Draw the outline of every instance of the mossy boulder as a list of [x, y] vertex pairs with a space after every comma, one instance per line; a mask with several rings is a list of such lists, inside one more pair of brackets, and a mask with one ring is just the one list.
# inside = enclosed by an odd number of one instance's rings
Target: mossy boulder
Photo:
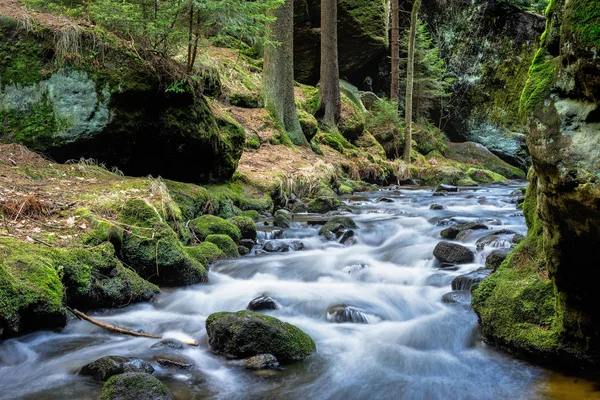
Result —
[[305, 333], [295, 326], [272, 317], [258, 313], [244, 310], [235, 313], [227, 312], [222, 312], [211, 314], [206, 321], [206, 327], [209, 343], [212, 349], [218, 353], [237, 358], [245, 358], [260, 354], [271, 354], [281, 362], [287, 362], [304, 359], [316, 351], [316, 346], [313, 340]]
[[172, 396], [169, 390], [161, 381], [149, 374], [137, 372], [130, 372], [112, 376], [104, 385], [99, 400], [171, 400]]
[[303, 110], [298, 110], [298, 116], [302, 130], [306, 138], [309, 142], [313, 139], [318, 132], [319, 128], [318, 122], [314, 116]]
[[213, 215], [203, 215], [189, 222], [192, 229], [199, 239], [203, 240], [210, 235], [215, 234], [222, 234], [227, 235], [233, 239], [237, 243], [242, 237], [239, 227], [229, 221]]
[[466, 172], [469, 178], [478, 183], [487, 183], [506, 182], [507, 179], [501, 175], [488, 170], [475, 168], [469, 168]]
[[308, 212], [313, 213], [317, 213], [322, 214], [326, 213], [330, 211], [336, 210], [340, 207], [341, 203], [337, 198], [331, 197], [320, 197], [310, 201], [308, 204]]
[[160, 285], [173, 286], [189, 285], [206, 281], [207, 277], [205, 269], [201, 264], [186, 253], [183, 245], [178, 239], [177, 235], [163, 219], [156, 209], [142, 199], [131, 199], [125, 202], [119, 215], [119, 219], [130, 227], [125, 233], [123, 240], [123, 246], [121, 250], [121, 258], [142, 277]]
[[329, 237], [332, 233], [334, 237], [341, 235], [346, 229], [356, 229], [357, 227], [356, 223], [349, 217], [343, 216], [336, 216], [330, 220], [324, 225], [319, 229], [319, 235], [323, 235]]
[[113, 376], [128, 372], [141, 372], [151, 374], [154, 372], [154, 368], [144, 360], [127, 357], [113, 356], [105, 356], [83, 366], [80, 372], [80, 375], [93, 377], [95, 379], [102, 381], [106, 381]]
[[[5, 23], [0, 28], [0, 42], [4, 43], [0, 50], [0, 119], [3, 123], [3, 140], [23, 144], [32, 149], [48, 155], [58, 162], [82, 158], [91, 158], [118, 168], [129, 175], [146, 176], [150, 174], [190, 182], [211, 182], [229, 179], [236, 169], [243, 150], [245, 131], [228, 120], [215, 115], [202, 95], [197, 84], [181, 83], [185, 76], [183, 67], [175, 63], [164, 63], [150, 53], [132, 53], [126, 44], [93, 28], [77, 30], [78, 51], [61, 58], [56, 37], [63, 34], [41, 24], [32, 30], [15, 29]], [[180, 90], [166, 90], [177, 85]], [[102, 57], [97, 56], [101, 47]]]
[[121, 307], [132, 303], [151, 300], [160, 290], [157, 286], [143, 279], [133, 271], [125, 267], [116, 257], [113, 246], [109, 241], [90, 249], [75, 248], [71, 249], [57, 249], [55, 258], [57, 267], [64, 272], [62, 280], [65, 292], [65, 298], [68, 305], [84, 310], [88, 309], [110, 307]]
[[16, 239], [0, 238], [0, 339], [21, 334], [36, 329], [45, 329], [60, 328], [66, 325], [67, 319], [66, 311], [62, 301], [63, 293], [61, 281], [51, 250], [37, 245], [33, 245]]
[[474, 142], [467, 142], [463, 143], [452, 143], [448, 144], [448, 149], [445, 155], [449, 158], [464, 163], [468, 163], [481, 166], [482, 169], [488, 170], [509, 179], [525, 179], [526, 175], [522, 170], [509, 164], [498, 157], [491, 152], [482, 145]]
[[235, 258], [240, 256], [237, 245], [229, 236], [222, 234], [213, 234], [206, 237], [206, 241], [215, 245], [223, 252], [227, 258]]
[[280, 209], [275, 212], [274, 216], [274, 220], [273, 224], [278, 227], [285, 229], [290, 228], [292, 223], [293, 216], [291, 212], [289, 211], [284, 209]]
[[354, 189], [352, 187], [343, 184], [338, 187], [338, 194], [341, 195], [350, 195], [354, 193]]
[[207, 241], [205, 241], [196, 246], [188, 246], [184, 248], [186, 252], [189, 256], [203, 265], [208, 267], [212, 263], [227, 257], [223, 251], [215, 244]]
[[355, 141], [361, 136], [365, 129], [366, 119], [365, 112], [357, 102], [361, 100], [354, 100], [344, 93], [342, 91], [341, 96], [341, 114], [340, 121], [338, 125], [338, 129], [342, 136], [348, 140]]
[[257, 230], [256, 225], [252, 218], [240, 215], [235, 217], [229, 218], [227, 221], [238, 227], [241, 233], [241, 239], [247, 239], [255, 241], [257, 236]]

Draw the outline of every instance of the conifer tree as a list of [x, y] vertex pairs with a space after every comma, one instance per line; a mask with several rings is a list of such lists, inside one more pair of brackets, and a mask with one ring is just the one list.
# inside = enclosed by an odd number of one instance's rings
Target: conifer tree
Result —
[[294, 93], [293, 60], [293, 0], [287, 0], [280, 7], [270, 12], [275, 20], [269, 24], [269, 32], [268, 43], [264, 51], [264, 61], [262, 91], [262, 95], [265, 106], [273, 115], [278, 123], [284, 128], [290, 140], [297, 145], [307, 145], [308, 143], [302, 131], [295, 106]]
[[341, 108], [339, 78], [338, 46], [337, 39], [337, 0], [321, 0], [321, 44], [320, 91], [322, 106], [324, 110], [324, 114], [323, 121], [332, 127], [336, 127], [340, 118]]

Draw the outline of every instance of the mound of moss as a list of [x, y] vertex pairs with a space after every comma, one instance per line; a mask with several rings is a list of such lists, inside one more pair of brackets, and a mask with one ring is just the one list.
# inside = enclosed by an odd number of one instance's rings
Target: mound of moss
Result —
[[240, 256], [237, 245], [229, 236], [222, 234], [213, 234], [206, 237], [206, 241], [215, 245], [223, 252], [227, 258], [235, 258]]
[[172, 396], [169, 390], [161, 381], [149, 374], [140, 372], [130, 372], [112, 376], [104, 385], [100, 396], [100, 400], [141, 400], [145, 399], [160, 400], [171, 400]]

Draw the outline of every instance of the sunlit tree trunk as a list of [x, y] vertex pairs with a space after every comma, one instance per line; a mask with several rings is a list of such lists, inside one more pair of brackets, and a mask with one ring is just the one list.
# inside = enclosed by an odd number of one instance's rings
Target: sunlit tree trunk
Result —
[[339, 79], [338, 49], [337, 32], [337, 0], [321, 0], [321, 55], [320, 78], [320, 88], [322, 105], [324, 109], [324, 116], [323, 121], [332, 127], [335, 127], [339, 121], [341, 111]]
[[269, 25], [268, 43], [265, 48], [262, 89], [262, 96], [265, 106], [285, 129], [288, 136], [293, 143], [299, 145], [307, 145], [308, 143], [303, 133], [298, 118], [294, 98], [293, 53], [293, 0], [286, 0], [284, 4], [270, 13], [277, 19]]

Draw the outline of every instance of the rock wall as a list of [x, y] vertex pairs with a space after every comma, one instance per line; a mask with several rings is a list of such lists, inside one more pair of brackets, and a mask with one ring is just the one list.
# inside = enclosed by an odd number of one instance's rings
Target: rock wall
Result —
[[[363, 68], [373, 60], [382, 57], [386, 52], [388, 41], [388, 33], [387, 26], [389, 18], [388, 4], [387, 0], [338, 0], [338, 40], [340, 77], [345, 79]], [[294, 6], [294, 58], [295, 62], [294, 71], [295, 80], [305, 84], [315, 85], [319, 82], [320, 68], [320, 0], [296, 0]]]
[[83, 157], [95, 159], [110, 166], [116, 166], [128, 175], [144, 176], [150, 174], [188, 182], [212, 182], [231, 178], [242, 152], [245, 135], [243, 129], [228, 118], [215, 116], [202, 96], [184, 80], [185, 74], [174, 64], [146, 54], [142, 56], [113, 38], [87, 28], [55, 30], [36, 24], [27, 29], [14, 19], [0, 16], [0, 140], [4, 142], [19, 142], [60, 162]]
[[[554, 0], [551, 4], [547, 29], [542, 38], [540, 48], [530, 68], [527, 83], [521, 99], [521, 110], [529, 114], [529, 132], [527, 140], [532, 160], [531, 185], [526, 213], [530, 230], [527, 240], [531, 246], [514, 252], [512, 260], [501, 267], [503, 274], [529, 269], [552, 284], [553, 290], [544, 301], [552, 304], [552, 314], [543, 313], [534, 307], [525, 312], [506, 312], [507, 319], [494, 318], [493, 306], [503, 294], [501, 288], [508, 288], [508, 281], [495, 276], [477, 291], [474, 300], [475, 309], [480, 316], [484, 332], [490, 341], [503, 345], [511, 350], [540, 356], [554, 360], [558, 357], [578, 364], [583, 360], [596, 364], [600, 361], [600, 312], [595, 303], [598, 273], [594, 265], [596, 250], [600, 244], [600, 110], [600, 3], [581, 0]], [[546, 328], [532, 335], [525, 332], [544, 314]], [[505, 307], [521, 310], [516, 297], [509, 298]], [[531, 286], [536, 279], [533, 272], [527, 285]], [[508, 324], [513, 325], [508, 335]]]

